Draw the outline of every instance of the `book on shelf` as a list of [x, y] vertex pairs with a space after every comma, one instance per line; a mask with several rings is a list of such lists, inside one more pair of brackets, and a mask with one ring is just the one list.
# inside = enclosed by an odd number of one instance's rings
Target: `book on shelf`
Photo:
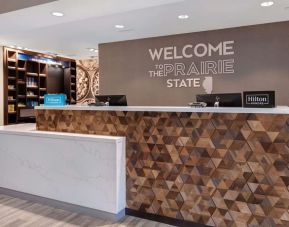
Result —
[[13, 85], [8, 85], [8, 89], [11, 90], [15, 90], [15, 86]]
[[8, 112], [11, 112], [9, 113], [14, 112], [15, 112], [15, 108], [14, 104], [9, 104], [8, 107]]

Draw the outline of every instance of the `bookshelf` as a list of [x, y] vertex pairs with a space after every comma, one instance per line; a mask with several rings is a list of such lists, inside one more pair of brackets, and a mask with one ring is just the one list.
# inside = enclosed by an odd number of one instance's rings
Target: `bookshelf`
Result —
[[77, 96], [76, 76], [76, 63], [75, 61], [71, 61], [70, 63], [70, 67], [66, 69], [65, 69], [64, 73], [65, 87], [65, 92], [67, 95], [67, 97], [69, 104], [76, 104]]
[[[5, 125], [10, 124], [15, 124], [25, 122], [30, 122], [35, 120], [33, 107], [44, 104], [44, 95], [48, 93], [47, 86], [47, 78], [49, 78], [48, 68], [50, 63], [42, 61], [36, 61], [33, 59], [25, 59], [19, 56], [27, 55], [44, 59], [46, 55], [29, 51], [24, 51], [5, 47], [4, 50], [4, 121]], [[76, 65], [75, 60], [57, 57], [57, 61], [67, 62], [65, 70], [70, 72], [72, 76], [68, 85], [64, 84], [65, 88], [68, 87], [69, 93], [66, 93], [68, 98], [69, 104], [74, 104], [76, 99]], [[25, 112], [24, 116], [20, 113]]]

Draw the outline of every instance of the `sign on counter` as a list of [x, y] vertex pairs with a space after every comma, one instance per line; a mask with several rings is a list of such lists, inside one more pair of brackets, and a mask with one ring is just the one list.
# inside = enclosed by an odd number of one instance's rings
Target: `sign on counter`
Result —
[[44, 96], [44, 106], [65, 106], [66, 104], [66, 95], [64, 94], [47, 94], [45, 95]]
[[243, 92], [243, 105], [244, 107], [261, 108], [274, 108], [275, 106], [275, 91], [247, 91]]

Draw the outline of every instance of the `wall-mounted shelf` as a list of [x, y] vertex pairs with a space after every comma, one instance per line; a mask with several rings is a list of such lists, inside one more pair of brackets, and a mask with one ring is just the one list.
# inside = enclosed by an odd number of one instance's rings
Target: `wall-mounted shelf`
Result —
[[26, 72], [26, 75], [32, 77], [38, 77], [38, 73]]
[[27, 95], [26, 98], [29, 99], [34, 99], [40, 97], [37, 95]]

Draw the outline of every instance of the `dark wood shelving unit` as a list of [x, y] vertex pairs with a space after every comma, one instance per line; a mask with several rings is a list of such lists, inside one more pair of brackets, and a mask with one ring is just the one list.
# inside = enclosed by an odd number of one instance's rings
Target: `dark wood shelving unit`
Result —
[[48, 69], [48, 65], [43, 63], [40, 63], [39, 66], [39, 75], [38, 92], [39, 104], [44, 104], [44, 96], [47, 92], [47, 83]]
[[[4, 51], [4, 112], [5, 116], [4, 121], [5, 124], [16, 124], [20, 122], [31, 122], [32, 117], [23, 118], [19, 111], [26, 110], [33, 112], [34, 106], [44, 104], [44, 96], [47, 92], [47, 78], [49, 77], [48, 72], [48, 63], [41, 61], [34, 61], [34, 59], [30, 59], [24, 60], [24, 58], [19, 57], [19, 54], [23, 54], [32, 56], [36, 56], [36, 58], [47, 58], [47, 55], [29, 51], [18, 50], [5, 47]], [[65, 65], [69, 65], [65, 70], [69, 71], [75, 78], [71, 78], [70, 82], [76, 83], [76, 64], [74, 60], [70, 59], [57, 57], [52, 59], [59, 61], [66, 62]], [[76, 99], [76, 90], [71, 91], [71, 86], [77, 86], [68, 84], [69, 90], [69, 93], [66, 93], [70, 104], [73, 104]], [[75, 67], [72, 69], [69, 67]]]
[[4, 69], [6, 72], [6, 80], [4, 80], [4, 88], [6, 88], [6, 92], [5, 92], [4, 96], [7, 101], [6, 105], [4, 106], [4, 110], [7, 115], [6, 119], [5, 119], [8, 124], [12, 123], [12, 124], [17, 122], [17, 89], [16, 91], [17, 83], [17, 69], [16, 71], [17, 65], [17, 52], [12, 50], [7, 50], [6, 54], [4, 56], [4, 65], [6, 62], [6, 67]]
[[65, 69], [64, 73], [65, 87], [66, 88], [65, 91], [68, 97], [67, 97], [69, 104], [76, 104], [77, 89], [76, 84], [76, 63], [75, 61], [71, 61], [70, 63], [70, 67], [66, 69]]

